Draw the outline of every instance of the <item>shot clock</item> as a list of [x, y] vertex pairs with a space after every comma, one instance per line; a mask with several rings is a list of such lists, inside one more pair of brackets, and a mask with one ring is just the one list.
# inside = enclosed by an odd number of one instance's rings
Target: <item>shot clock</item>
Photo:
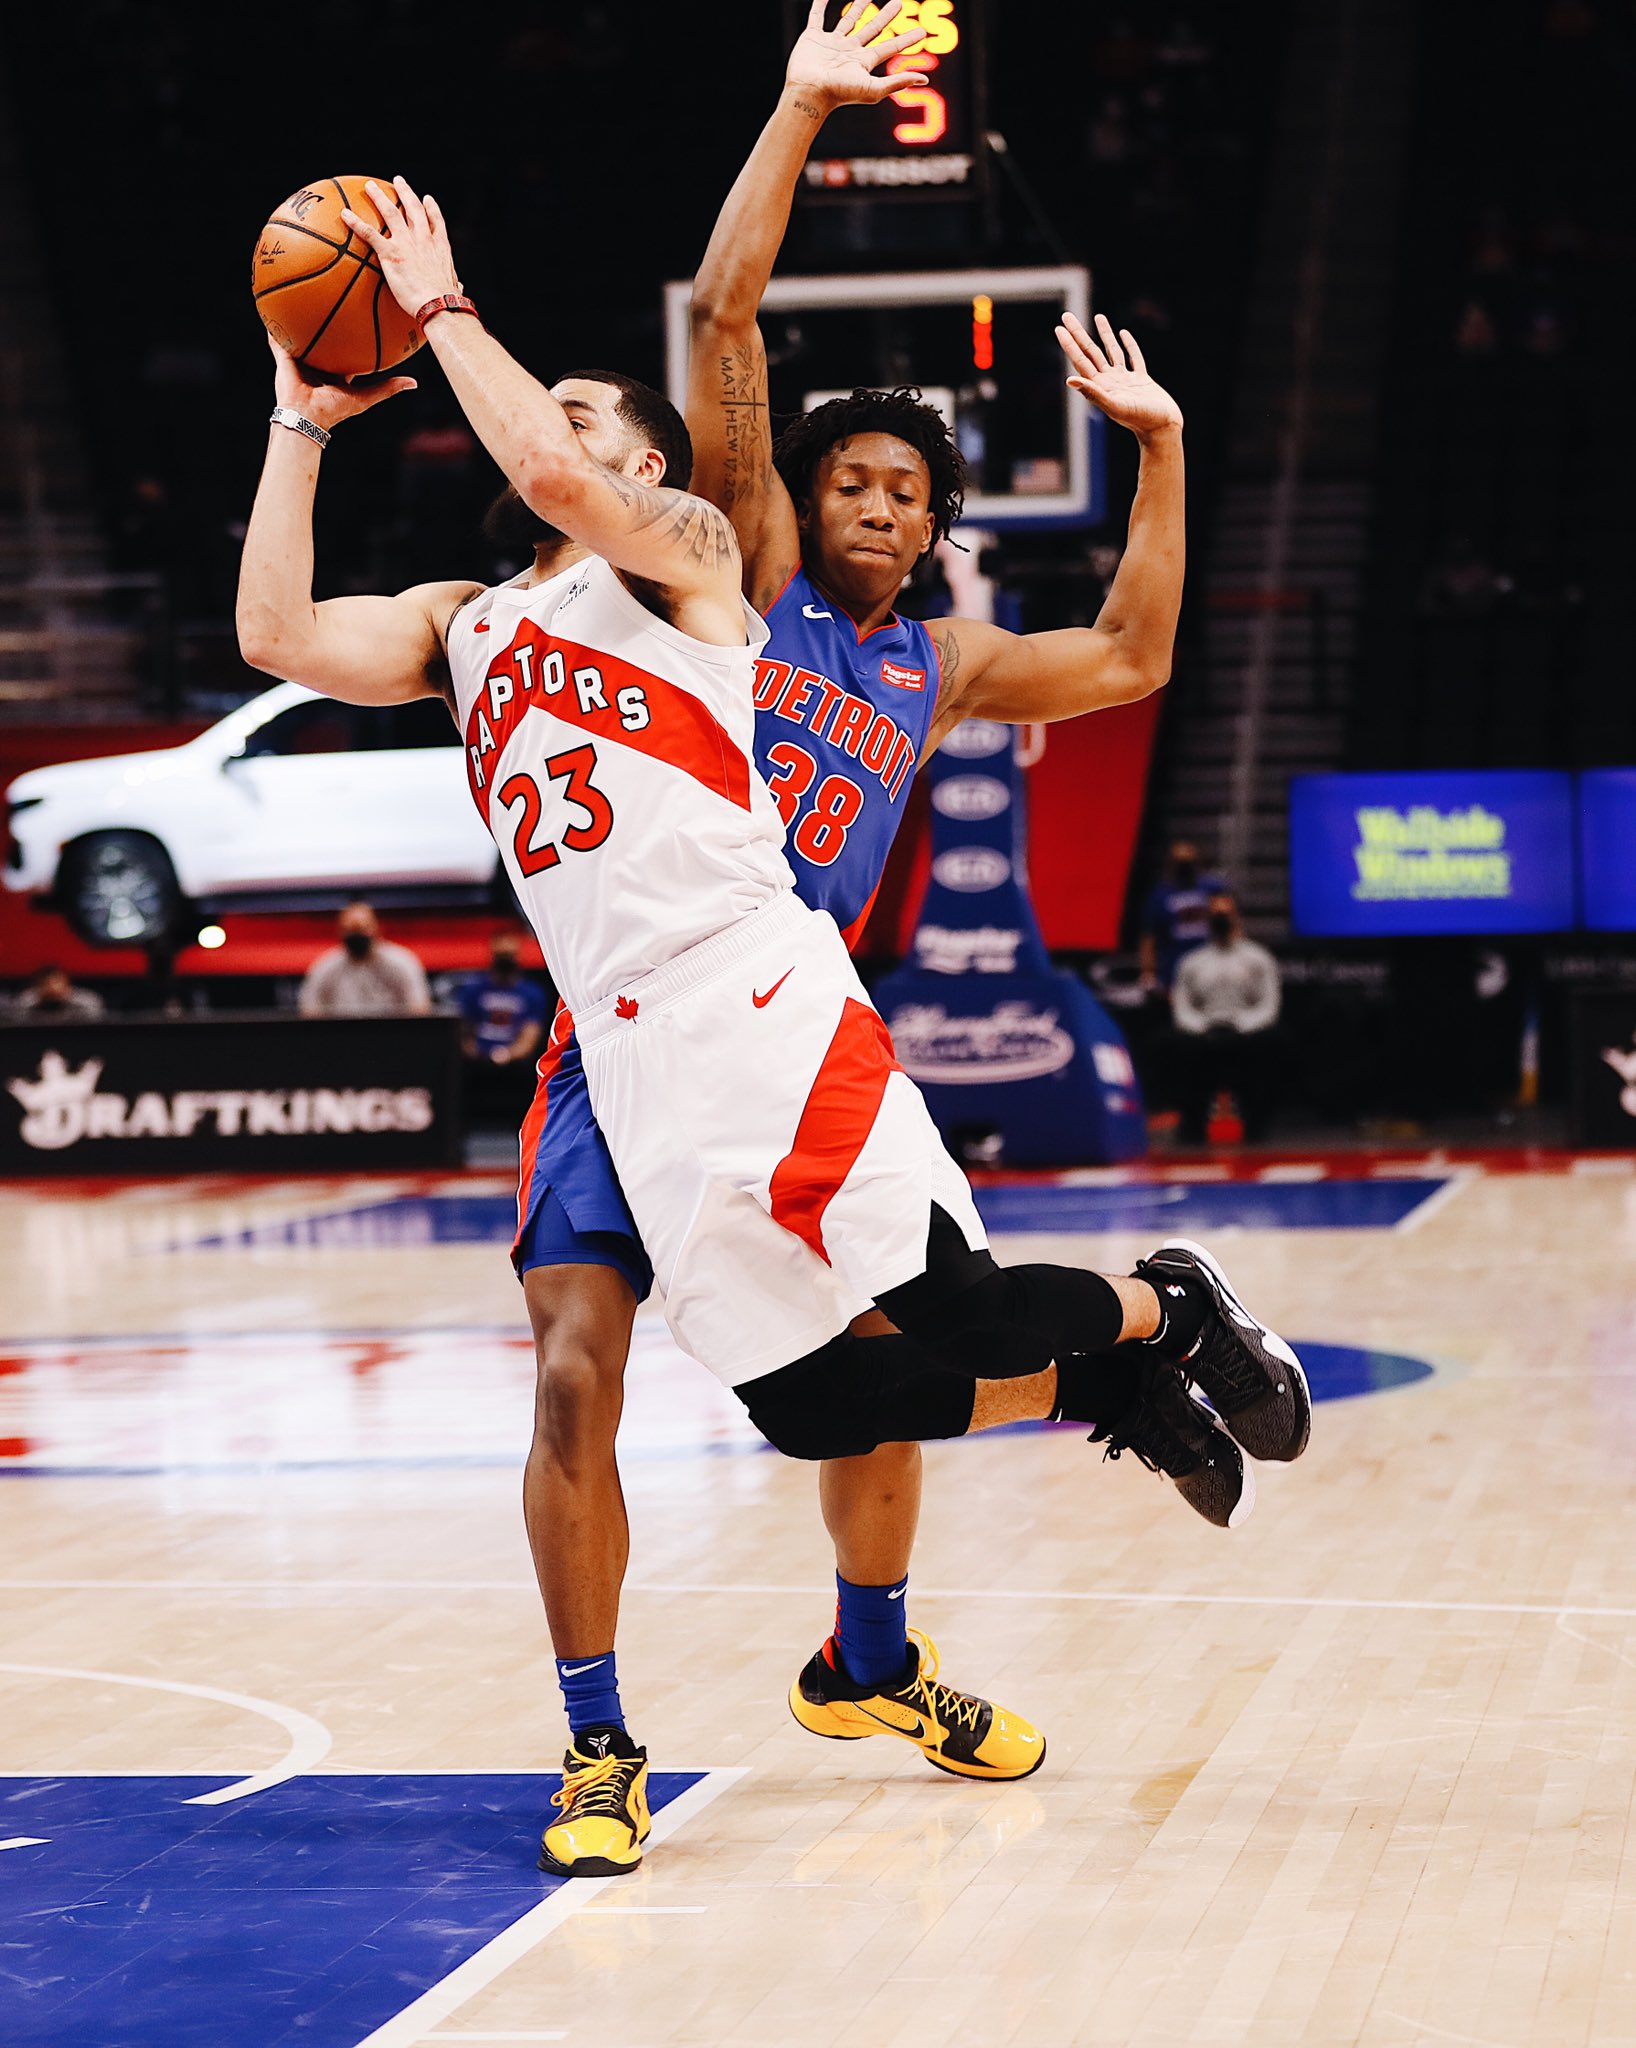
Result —
[[[983, 180], [980, 0], [905, 0], [901, 12], [882, 33], [894, 36], [919, 26], [925, 40], [893, 59], [890, 69], [929, 74], [925, 86], [909, 86], [876, 105], [843, 107], [829, 117], [805, 172], [800, 196], [808, 201], [857, 200], [874, 196], [892, 199], [972, 199], [981, 193]], [[786, 10], [792, 38], [806, 12], [800, 0], [787, 0]], [[844, 10], [842, 0], [832, 0], [826, 20], [832, 27]], [[865, 25], [881, 10], [873, 5], [864, 17]]]

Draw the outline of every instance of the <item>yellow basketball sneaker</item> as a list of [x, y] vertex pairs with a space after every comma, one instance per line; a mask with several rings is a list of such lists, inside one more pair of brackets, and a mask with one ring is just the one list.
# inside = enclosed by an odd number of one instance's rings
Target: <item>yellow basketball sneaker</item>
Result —
[[572, 1744], [565, 1755], [562, 1787], [551, 1799], [562, 1815], [544, 1830], [539, 1868], [559, 1876], [612, 1876], [634, 1870], [641, 1862], [641, 1848], [652, 1828], [646, 1793], [648, 1768], [647, 1753], [619, 1731], [587, 1737], [589, 1754]]
[[921, 1631], [910, 1630], [908, 1674], [892, 1690], [874, 1690], [855, 1682], [833, 1660], [832, 1643], [826, 1643], [810, 1660], [790, 1689], [789, 1704], [795, 1719], [813, 1734], [846, 1741], [885, 1733], [916, 1744], [936, 1768], [965, 1777], [992, 1780], [1022, 1779], [1037, 1770], [1045, 1760], [1045, 1737], [1025, 1719], [977, 1696], [964, 1694], [938, 1681], [939, 1660], [935, 1645]]

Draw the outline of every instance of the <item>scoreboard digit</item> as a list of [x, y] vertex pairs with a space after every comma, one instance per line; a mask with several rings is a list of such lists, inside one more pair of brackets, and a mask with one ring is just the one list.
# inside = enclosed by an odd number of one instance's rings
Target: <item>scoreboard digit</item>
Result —
[[[805, 172], [800, 196], [811, 201], [855, 200], [877, 196], [893, 199], [970, 199], [981, 194], [983, 177], [980, 0], [903, 0], [901, 11], [881, 33], [884, 40], [919, 27], [924, 39], [892, 59], [890, 70], [928, 74], [925, 86], [908, 86], [874, 106], [844, 106], [828, 118]], [[800, 0], [786, 0], [792, 34], [798, 31], [803, 10]], [[832, 27], [844, 10], [844, 0], [832, 0], [827, 23]], [[863, 18], [865, 28], [884, 10], [872, 1]]]

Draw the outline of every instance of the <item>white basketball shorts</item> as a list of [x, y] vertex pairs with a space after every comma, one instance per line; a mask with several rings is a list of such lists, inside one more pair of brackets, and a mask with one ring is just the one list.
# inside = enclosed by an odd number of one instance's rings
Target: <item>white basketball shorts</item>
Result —
[[836, 1336], [881, 1293], [923, 1272], [933, 1202], [949, 1212], [974, 1250], [987, 1244], [965, 1177], [944, 1148], [917, 1088], [897, 1065], [888, 1033], [859, 980], [832, 919], [788, 894], [575, 1017], [592, 1103], [665, 1298], [668, 1321], [679, 1344], [729, 1385], [739, 1385], [800, 1358]]

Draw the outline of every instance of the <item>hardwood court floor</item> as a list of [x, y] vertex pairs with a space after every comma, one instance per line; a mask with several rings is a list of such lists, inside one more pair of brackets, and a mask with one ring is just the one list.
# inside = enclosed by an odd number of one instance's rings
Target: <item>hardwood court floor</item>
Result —
[[[1026, 1431], [932, 1448], [910, 1606], [953, 1679], [1026, 1711], [1050, 1738], [1043, 1771], [1006, 1789], [940, 1777], [902, 1744], [821, 1745], [788, 1719], [784, 1691], [827, 1627], [833, 1583], [810, 1471], [758, 1450], [735, 1405], [643, 1318], [623, 1447], [635, 1542], [619, 1647], [625, 1702], [677, 1806], [635, 1878], [547, 1892], [531, 1864], [564, 1735], [516, 1502], [532, 1380], [518, 1292], [491, 1232], [504, 1186], [472, 1179], [0, 1187], [0, 2040], [63, 2046], [560, 2040], [575, 2048], [1175, 2044], [1540, 2048], [1636, 2043], [1636, 1173], [1618, 1161], [1457, 1174], [1382, 1211], [1303, 1161], [1208, 1209], [1209, 1234], [1249, 1302], [1321, 1360], [1318, 1407], [1311, 1453], [1295, 1468], [1264, 1468], [1255, 1516], [1231, 1536], [1209, 1528], [1130, 1458], [1108, 1465], [1073, 1433]], [[1156, 1237], [1197, 1225], [1199, 1193], [1091, 1176], [999, 1249], [1123, 1267]], [[345, 1968], [388, 1976], [368, 2025], [322, 2005], [345, 1971], [278, 1919], [315, 1908], [332, 1924], [363, 1914]], [[105, 1859], [150, 1837], [163, 1848], [115, 1883]], [[405, 1872], [443, 1904], [387, 1906]], [[264, 1949], [288, 1967], [253, 1985]], [[323, 1885], [295, 1882], [322, 1847]]]

